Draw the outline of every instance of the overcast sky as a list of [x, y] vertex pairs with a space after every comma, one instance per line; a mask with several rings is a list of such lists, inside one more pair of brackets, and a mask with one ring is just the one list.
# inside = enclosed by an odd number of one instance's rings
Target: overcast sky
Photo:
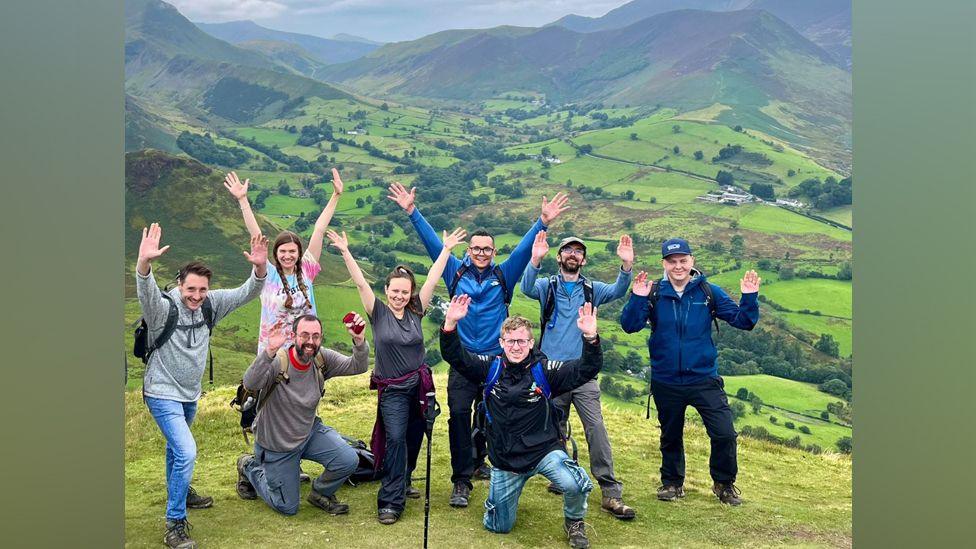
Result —
[[598, 17], [630, 0], [164, 0], [176, 6], [183, 15], [195, 22], [222, 22], [248, 19], [268, 28], [327, 37], [340, 33], [346, 33], [384, 42], [410, 40], [442, 30], [464, 28], [485, 28], [501, 25], [540, 26], [572, 13], [585, 16]]

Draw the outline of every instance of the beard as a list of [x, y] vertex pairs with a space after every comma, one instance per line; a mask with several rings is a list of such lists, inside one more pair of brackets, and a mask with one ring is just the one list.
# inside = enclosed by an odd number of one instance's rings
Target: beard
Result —
[[305, 343], [298, 348], [296, 353], [298, 358], [301, 362], [306, 363], [310, 361], [315, 355], [319, 351], [320, 346], [309, 343]]
[[561, 269], [564, 273], [571, 274], [575, 274], [579, 272], [581, 268], [581, 262], [574, 259], [570, 260], [565, 261], [561, 260], [558, 263]]

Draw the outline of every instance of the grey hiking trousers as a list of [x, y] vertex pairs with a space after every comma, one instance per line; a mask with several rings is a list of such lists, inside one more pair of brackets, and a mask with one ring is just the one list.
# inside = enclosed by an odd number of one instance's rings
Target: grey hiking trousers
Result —
[[570, 404], [574, 405], [583, 425], [590, 459], [590, 468], [592, 475], [600, 486], [603, 497], [614, 498], [621, 498], [623, 486], [614, 476], [612, 452], [610, 442], [601, 411], [600, 390], [597, 379], [592, 379], [576, 389], [553, 398], [553, 403], [561, 410], [563, 420], [560, 425], [562, 432], [566, 433], [566, 421], [569, 416]]

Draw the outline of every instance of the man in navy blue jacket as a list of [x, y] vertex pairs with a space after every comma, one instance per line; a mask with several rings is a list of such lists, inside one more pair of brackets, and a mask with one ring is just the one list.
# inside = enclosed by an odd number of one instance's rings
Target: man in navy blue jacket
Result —
[[[568, 197], [558, 192], [550, 202], [543, 196], [540, 216], [506, 260], [496, 265], [494, 259], [496, 252], [493, 236], [483, 230], [473, 231], [466, 254], [462, 260], [451, 256], [442, 276], [451, 296], [467, 294], [471, 299], [467, 314], [458, 324], [458, 334], [465, 350], [474, 354], [494, 357], [502, 353], [498, 338], [503, 321], [508, 317], [508, 302], [531, 257], [533, 243], [538, 232], [547, 230], [549, 224], [568, 208]], [[490, 474], [484, 471], [485, 442], [482, 436], [475, 449], [472, 439], [472, 409], [481, 392], [479, 386], [451, 369], [448, 380], [449, 434], [454, 489], [449, 502], [452, 507], [467, 507], [472, 486], [471, 480], [476, 470], [481, 470], [485, 479]], [[399, 183], [392, 183], [387, 196], [405, 210], [431, 258], [435, 260], [443, 248], [441, 238], [415, 206], [416, 188], [407, 189]], [[475, 453], [481, 463], [476, 465]]]
[[691, 248], [685, 240], [674, 238], [662, 244], [662, 263], [666, 277], [652, 285], [644, 271], [635, 277], [631, 296], [621, 314], [621, 325], [626, 333], [635, 333], [651, 323], [652, 333], [648, 340], [652, 374], [652, 392], [661, 428], [660, 446], [662, 455], [661, 482], [657, 497], [663, 501], [671, 501], [684, 496], [683, 486], [685, 470], [683, 443], [683, 430], [686, 407], [690, 405], [700, 413], [711, 441], [710, 472], [714, 482], [713, 493], [724, 503], [737, 506], [741, 503], [739, 490], [734, 485], [737, 473], [736, 450], [736, 433], [722, 378], [718, 375], [717, 350], [711, 337], [712, 309], [717, 318], [738, 329], [751, 330], [759, 320], [758, 291], [761, 280], [755, 271], [748, 271], [740, 281], [741, 299], [738, 305], [719, 287], [709, 283], [695, 267]]

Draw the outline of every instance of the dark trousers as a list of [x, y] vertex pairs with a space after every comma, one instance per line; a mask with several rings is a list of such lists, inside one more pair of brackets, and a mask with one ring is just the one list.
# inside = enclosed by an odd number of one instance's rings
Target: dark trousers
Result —
[[389, 508], [401, 514], [404, 510], [406, 486], [410, 484], [412, 473], [416, 467], [425, 431], [426, 423], [419, 406], [417, 386], [415, 382], [410, 388], [391, 386], [384, 390], [379, 405], [386, 436], [386, 446], [383, 461], [384, 474], [377, 497], [377, 509]]
[[470, 485], [474, 471], [483, 464], [487, 451], [485, 437], [480, 433], [472, 442], [472, 408], [483, 399], [480, 385], [473, 383], [451, 367], [447, 384], [449, 415], [448, 423], [452, 471], [451, 483], [462, 481]]
[[710, 473], [714, 482], [729, 483], [734, 482], [737, 474], [736, 445], [737, 434], [734, 429], [732, 413], [724, 389], [724, 381], [718, 377], [693, 385], [673, 385], [652, 381], [652, 390], [661, 430], [660, 447], [662, 455], [661, 478], [662, 484], [679, 486], [683, 485], [685, 474], [685, 461], [683, 443], [683, 431], [686, 407], [690, 405], [695, 408], [701, 417], [711, 442]]

